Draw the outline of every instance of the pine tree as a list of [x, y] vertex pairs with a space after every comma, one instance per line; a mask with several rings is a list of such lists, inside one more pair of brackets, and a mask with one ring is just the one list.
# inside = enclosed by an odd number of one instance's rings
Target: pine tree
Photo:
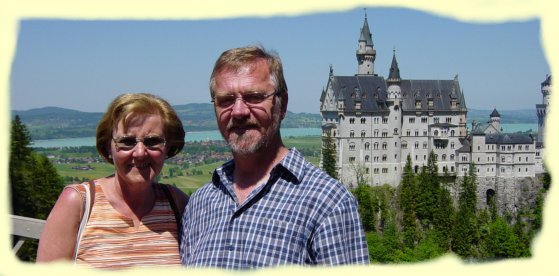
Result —
[[336, 179], [338, 179], [338, 175], [336, 165], [336, 146], [329, 132], [328, 132], [326, 137], [323, 138], [322, 145], [322, 168], [327, 174]]
[[401, 223], [403, 235], [403, 242], [407, 247], [412, 248], [421, 240], [421, 233], [415, 212], [417, 204], [416, 200], [417, 192], [417, 183], [415, 174], [412, 168], [412, 163], [411, 156], [408, 155], [404, 169], [401, 183], [399, 187], [399, 200], [402, 219]]
[[[12, 123], [11, 134], [10, 164], [9, 171], [10, 181], [12, 214], [33, 218], [46, 219], [56, 200], [63, 187], [63, 181], [50, 161], [44, 156], [37, 154], [29, 147], [31, 140], [27, 127], [23, 124], [17, 115]], [[37, 242], [35, 239], [24, 243], [18, 252], [18, 256], [21, 260], [28, 261], [34, 261], [36, 252]]]
[[477, 213], [477, 198], [476, 194], [477, 190], [477, 178], [475, 164], [471, 163], [469, 167], [469, 173], [463, 177], [463, 179], [458, 204], [459, 205], [458, 212], [456, 216], [452, 247], [453, 251], [460, 256], [466, 258], [478, 258], [480, 255], [480, 250], [479, 245], [480, 237]]
[[376, 230], [375, 224], [376, 226], [375, 212], [376, 206], [373, 205], [372, 197], [370, 187], [366, 185], [358, 185], [357, 188], [352, 191], [355, 197], [358, 202], [358, 212], [360, 216], [364, 229], [367, 232]]
[[24, 212], [29, 209], [27, 198], [29, 191], [28, 187], [24, 183], [28, 182], [31, 167], [30, 163], [32, 159], [31, 155], [32, 151], [29, 146], [31, 144], [31, 140], [29, 132], [26, 126], [21, 122], [20, 117], [16, 115], [16, 116], [12, 123], [11, 132], [10, 157], [9, 164], [9, 171], [12, 213], [18, 215], [25, 215]]

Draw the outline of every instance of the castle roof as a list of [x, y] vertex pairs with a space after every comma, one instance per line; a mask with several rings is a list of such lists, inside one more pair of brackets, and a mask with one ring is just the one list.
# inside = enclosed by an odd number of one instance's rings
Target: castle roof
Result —
[[496, 145], [505, 144], [531, 144], [535, 141], [531, 135], [521, 134], [499, 133], [494, 133], [492, 134], [487, 134], [485, 137], [485, 143], [488, 144], [498, 144]]
[[394, 52], [392, 62], [389, 73], [388, 79], [389, 83], [391, 81], [396, 81], [396, 82], [400, 80], [400, 72], [396, 58], [395, 54], [395, 50]]
[[490, 118], [495, 117], [500, 117], [500, 115], [496, 109], [495, 107], [494, 109], [490, 115]]
[[360, 36], [359, 41], [365, 41], [366, 45], [374, 46], [373, 45], [372, 36], [369, 27], [367, 18], [365, 15], [365, 19], [364, 21], [362, 29], [361, 27], [361, 32]]
[[[403, 111], [466, 111], [465, 101], [463, 94], [460, 90], [459, 83], [455, 80], [402, 80], [400, 84], [402, 103], [401, 107]], [[386, 80], [382, 77], [374, 75], [357, 75], [353, 76], [332, 76], [330, 84], [338, 100], [345, 99], [345, 110], [349, 112], [354, 111], [354, 103], [361, 100], [361, 112], [389, 111], [386, 103], [387, 95], [387, 85]], [[452, 108], [451, 101], [457, 101], [457, 108]], [[420, 101], [420, 107], [417, 108], [416, 101]], [[429, 100], [433, 102], [432, 108], [428, 104]], [[458, 94], [458, 98], [452, 96]]]

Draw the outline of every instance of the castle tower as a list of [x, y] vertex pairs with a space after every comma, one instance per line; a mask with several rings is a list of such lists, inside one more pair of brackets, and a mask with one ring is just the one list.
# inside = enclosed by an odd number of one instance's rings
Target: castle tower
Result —
[[545, 80], [545, 81], [541, 83], [541, 91], [543, 98], [542, 104], [536, 104], [536, 108], [538, 119], [538, 133], [537, 142], [543, 145], [543, 139], [545, 132], [545, 119], [547, 111], [547, 108], [551, 91], [551, 77], [552, 76], [548, 75]]
[[496, 109], [495, 107], [494, 109], [490, 115], [490, 121], [487, 123], [489, 123], [499, 132], [501, 131], [500, 120], [500, 115]]
[[366, 14], [365, 15], [363, 26], [361, 29], [360, 37], [358, 41], [358, 48], [356, 52], [356, 55], [358, 63], [358, 75], [374, 75], [374, 63], [376, 56], [376, 52], [373, 48], [372, 36], [370, 31]]

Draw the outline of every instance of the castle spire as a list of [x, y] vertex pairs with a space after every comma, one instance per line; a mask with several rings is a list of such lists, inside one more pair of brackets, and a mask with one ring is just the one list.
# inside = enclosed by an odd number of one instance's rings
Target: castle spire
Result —
[[395, 51], [395, 47], [393, 50], [393, 56], [392, 63], [390, 69], [388, 78], [387, 82], [391, 83], [393, 82], [397, 83], [401, 81], [400, 72], [396, 58]]
[[374, 47], [366, 13], [358, 42], [358, 48], [356, 52], [356, 55], [358, 63], [358, 75], [374, 75], [374, 61], [376, 57], [376, 50], [372, 47]]

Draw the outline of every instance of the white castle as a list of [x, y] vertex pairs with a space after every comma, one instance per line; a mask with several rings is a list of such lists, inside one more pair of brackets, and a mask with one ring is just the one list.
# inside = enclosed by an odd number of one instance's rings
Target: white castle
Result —
[[[468, 173], [470, 163], [474, 162], [479, 178], [494, 179], [510, 179], [532, 177], [543, 171], [542, 163], [544, 118], [551, 88], [550, 76], [541, 84], [545, 102], [537, 107], [539, 122], [538, 141], [530, 135], [501, 133], [500, 115], [496, 109], [490, 114], [490, 120], [485, 124], [472, 123], [471, 131], [467, 130], [466, 116], [467, 112], [466, 101], [457, 76], [452, 79], [440, 80], [413, 80], [401, 78], [395, 51], [387, 79], [374, 72], [376, 53], [366, 15], [355, 52], [358, 63], [357, 74], [350, 76], [335, 76], [331, 65], [328, 81], [320, 97], [320, 110], [322, 117], [322, 136], [331, 135], [337, 148], [337, 168], [340, 181], [349, 187], [357, 184], [356, 172], [363, 174], [371, 185], [399, 185], [407, 157], [411, 156], [412, 166], [417, 173], [426, 164], [430, 153], [434, 152], [440, 173], [455, 176], [462, 176]], [[493, 189], [499, 189], [491, 186], [487, 191]]]

